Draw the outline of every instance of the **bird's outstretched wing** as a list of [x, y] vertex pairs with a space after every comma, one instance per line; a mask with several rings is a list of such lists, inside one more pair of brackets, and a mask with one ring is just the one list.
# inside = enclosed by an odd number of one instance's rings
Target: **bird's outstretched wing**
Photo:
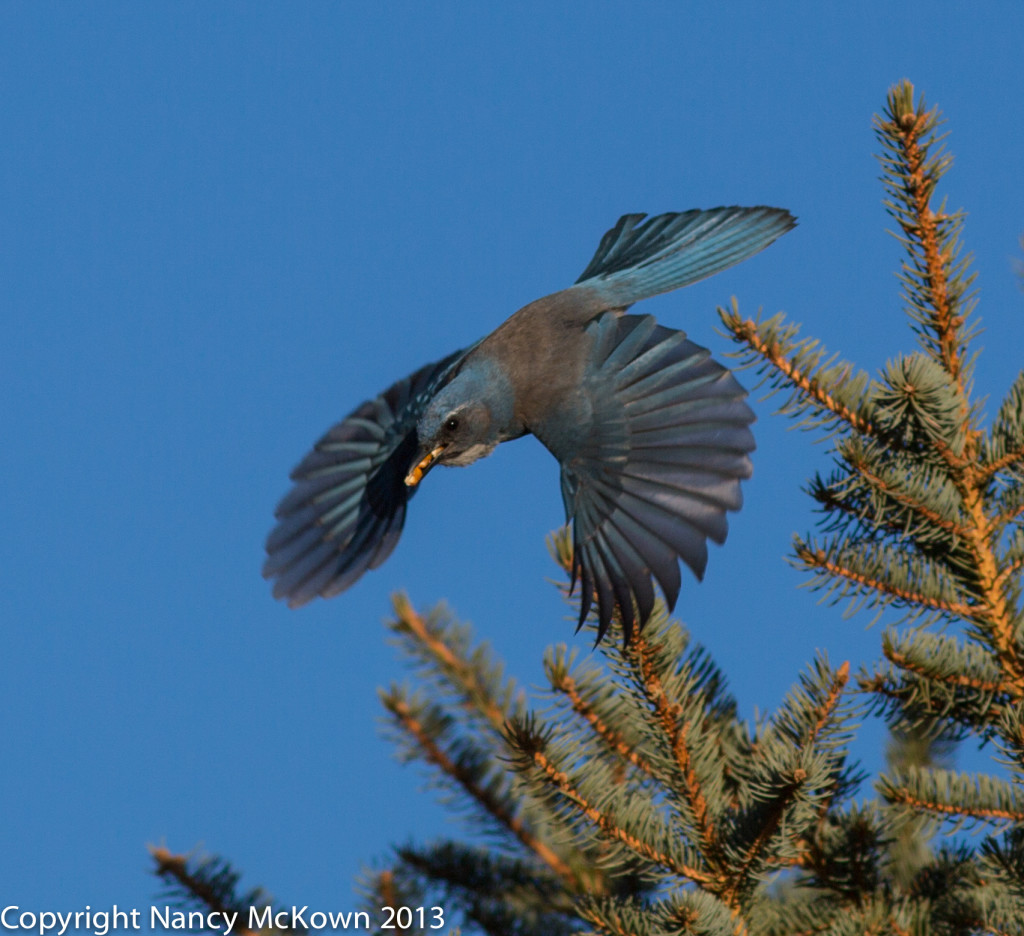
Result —
[[611, 307], [626, 307], [643, 299], [699, 281], [738, 263], [763, 249], [795, 225], [796, 221], [787, 210], [763, 206], [747, 208], [733, 206], [658, 215], [644, 222], [645, 214], [623, 215], [614, 227], [605, 234], [592, 260], [577, 282], [599, 291]]
[[746, 393], [729, 371], [710, 359], [710, 352], [687, 340], [684, 333], [657, 325], [652, 317], [606, 313], [587, 326], [595, 341], [584, 386], [590, 418], [569, 451], [555, 452], [562, 463], [562, 492], [568, 520], [572, 520], [574, 541], [573, 579], [581, 585], [580, 625], [586, 619], [596, 593], [600, 641], [617, 609], [628, 641], [635, 625], [643, 626], [655, 605], [652, 577], [659, 585], [671, 610], [680, 590], [679, 558], [701, 579], [707, 560], [707, 538], [721, 544], [727, 533], [726, 511], [741, 507], [740, 481], [752, 473], [748, 455], [755, 447], [749, 424], [756, 418], [745, 402]]
[[427, 365], [365, 403], [327, 432], [291, 473], [294, 486], [274, 511], [278, 523], [267, 538], [263, 577], [275, 579], [274, 598], [286, 599], [295, 608], [318, 596], [329, 597], [348, 589], [364, 572], [383, 563], [395, 547], [403, 527], [408, 499], [414, 491], [403, 482], [418, 453], [417, 420], [437, 391], [442, 387], [467, 352], [458, 351], [441, 361]]

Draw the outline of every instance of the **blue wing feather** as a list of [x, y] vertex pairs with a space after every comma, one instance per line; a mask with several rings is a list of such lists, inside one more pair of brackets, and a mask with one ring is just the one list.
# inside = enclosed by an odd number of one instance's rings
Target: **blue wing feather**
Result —
[[741, 506], [740, 481], [750, 476], [753, 439], [749, 426], [755, 416], [745, 402], [746, 393], [732, 375], [680, 332], [659, 326], [649, 317], [607, 313], [587, 326], [599, 351], [584, 382], [590, 421], [570, 452], [558, 440], [542, 439], [562, 462], [562, 487], [568, 521], [573, 523], [574, 562], [582, 591], [581, 623], [596, 596], [599, 640], [617, 615], [627, 635], [646, 622], [653, 608], [653, 581], [657, 581], [671, 609], [679, 595], [679, 560], [701, 578], [707, 562], [707, 539], [722, 543], [727, 533], [726, 512]]
[[439, 389], [448, 381], [467, 352], [458, 351], [441, 361], [427, 365], [360, 407], [325, 434], [292, 473], [293, 488], [280, 502], [275, 513], [278, 522], [267, 538], [263, 576], [275, 580], [274, 594], [296, 608], [318, 596], [329, 597], [347, 589], [367, 571], [382, 564], [396, 546], [404, 524], [408, 500], [414, 492], [403, 481], [418, 452], [416, 421]]

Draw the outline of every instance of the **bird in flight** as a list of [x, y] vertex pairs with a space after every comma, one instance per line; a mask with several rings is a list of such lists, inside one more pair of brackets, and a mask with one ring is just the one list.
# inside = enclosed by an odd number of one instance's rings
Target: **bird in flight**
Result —
[[659, 325], [651, 316], [625, 313], [637, 301], [700, 281], [759, 252], [796, 224], [788, 210], [763, 207], [719, 207], [658, 215], [627, 214], [604, 235], [591, 262], [573, 286], [529, 303], [483, 339], [411, 374], [361, 406], [327, 432], [291, 473], [292, 487], [276, 508], [277, 524], [268, 536], [263, 576], [275, 580], [273, 594], [294, 607], [344, 591], [390, 556], [401, 534], [409, 501], [433, 465], [465, 466], [491, 453], [498, 444], [532, 432], [560, 462], [562, 498], [573, 533], [572, 583], [581, 589], [580, 626], [596, 602], [599, 641], [617, 614], [627, 640], [653, 613], [656, 581], [671, 611], [681, 588], [678, 559], [702, 579], [707, 561], [707, 539], [722, 544], [727, 532], [726, 513], [741, 507], [740, 481], [750, 476], [754, 415], [736, 378], [682, 332]]

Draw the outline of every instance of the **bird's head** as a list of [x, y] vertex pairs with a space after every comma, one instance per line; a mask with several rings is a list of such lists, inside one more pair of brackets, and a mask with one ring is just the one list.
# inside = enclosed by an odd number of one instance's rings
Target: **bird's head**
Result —
[[508, 429], [513, 409], [513, 398], [508, 381], [492, 366], [467, 366], [433, 398], [417, 423], [417, 434], [420, 445], [416, 461], [404, 480], [407, 486], [415, 488], [434, 464], [465, 466], [491, 453], [498, 443], [509, 437]]

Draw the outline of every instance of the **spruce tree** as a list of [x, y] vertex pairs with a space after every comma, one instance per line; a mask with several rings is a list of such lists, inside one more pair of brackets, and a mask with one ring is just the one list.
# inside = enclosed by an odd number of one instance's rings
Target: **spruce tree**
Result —
[[[381, 692], [389, 731], [403, 759], [423, 763], [447, 802], [479, 830], [473, 841], [403, 845], [363, 882], [368, 905], [444, 906], [450, 925], [469, 933], [557, 936], [561, 934], [1019, 934], [1024, 932], [1024, 633], [1020, 578], [1024, 559], [1024, 371], [1018, 377], [989, 426], [972, 391], [976, 331], [971, 272], [960, 242], [963, 215], [935, 202], [935, 188], [952, 163], [939, 135], [940, 120], [906, 81], [893, 88], [875, 124], [888, 207], [906, 254], [900, 275], [903, 304], [919, 347], [893, 358], [875, 378], [832, 356], [783, 317], [745, 319], [736, 306], [718, 311], [744, 362], [760, 371], [769, 387], [787, 392], [779, 412], [830, 439], [835, 467], [808, 484], [822, 517], [817, 535], [794, 538], [793, 558], [825, 598], [883, 618], [880, 661], [855, 673], [822, 657], [807, 666], [780, 707], [753, 725], [742, 719], [719, 668], [662, 607], [631, 642], [607, 640], [590, 656], [560, 645], [546, 653], [547, 696], [530, 700], [487, 649], [441, 607], [423, 615], [399, 595], [391, 627], [414, 678]], [[183, 903], [210, 904], [209, 878], [220, 875], [219, 904], [243, 903], [222, 863], [159, 854], [158, 871]], [[847, 758], [854, 719], [869, 711], [886, 720], [893, 732], [887, 770], [870, 786]], [[992, 774], [964, 774], [950, 768], [948, 752], [968, 738], [992, 756]], [[552, 537], [552, 552], [568, 578], [572, 542], [563, 532]], [[407, 932], [438, 932], [415, 922]]]

